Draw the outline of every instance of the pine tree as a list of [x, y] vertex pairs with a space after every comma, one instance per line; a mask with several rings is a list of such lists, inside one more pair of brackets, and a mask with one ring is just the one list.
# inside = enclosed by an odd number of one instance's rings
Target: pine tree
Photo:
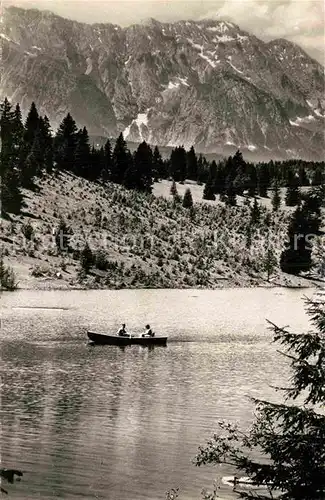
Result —
[[0, 137], [1, 141], [0, 162], [1, 196], [1, 214], [5, 215], [9, 213], [19, 214], [23, 203], [23, 199], [20, 188], [21, 187], [19, 174], [18, 170], [20, 149], [19, 139], [17, 129], [17, 107], [14, 113], [11, 106], [7, 98], [0, 106]]
[[130, 154], [127, 148], [127, 145], [123, 137], [123, 134], [121, 133], [118, 138], [115, 145], [112, 156], [111, 171], [110, 180], [115, 183], [122, 184], [127, 170], [131, 165], [132, 156]]
[[189, 188], [187, 188], [185, 192], [183, 200], [182, 205], [184, 208], [192, 208], [193, 206], [193, 201], [191, 192]]
[[24, 126], [22, 120], [22, 115], [20, 107], [21, 106], [17, 103], [14, 111], [13, 118], [13, 135], [14, 135], [13, 139], [16, 146], [19, 151], [22, 145], [24, 134]]
[[172, 151], [170, 159], [170, 174], [173, 179], [178, 182], [184, 182], [186, 178], [187, 170], [186, 153], [185, 148], [181, 146], [177, 147]]
[[132, 163], [125, 173], [124, 182], [125, 187], [132, 189], [136, 189], [147, 193], [151, 193], [152, 187], [152, 152], [150, 147], [144, 140], [138, 147], [134, 155], [134, 158]]
[[263, 269], [267, 274], [267, 281], [269, 282], [271, 276], [275, 269], [277, 265], [277, 259], [273, 249], [268, 245], [263, 261]]
[[163, 179], [167, 177], [167, 173], [165, 165], [157, 145], [155, 146], [153, 154], [152, 165], [152, 174], [154, 179], [154, 183], [159, 181], [159, 179]]
[[94, 146], [91, 148], [89, 162], [89, 167], [87, 170], [87, 178], [92, 181], [96, 181], [96, 180], [100, 179], [102, 170], [103, 168], [103, 156], [101, 150], [96, 149]]
[[61, 218], [57, 229], [55, 233], [55, 240], [56, 246], [59, 252], [59, 253], [68, 252], [71, 250], [70, 243], [70, 236], [72, 235], [72, 231], [71, 229], [66, 223], [63, 218]]
[[22, 173], [22, 184], [25, 188], [30, 189], [35, 189], [35, 185], [34, 182], [35, 178], [40, 176], [42, 170], [46, 164], [45, 153], [45, 149], [43, 145], [42, 134], [38, 128], [34, 136], [34, 140], [27, 157], [24, 163], [24, 167]]
[[246, 188], [247, 186], [248, 192], [248, 196], [255, 198], [257, 193], [257, 173], [255, 165], [251, 164], [247, 164], [247, 171], [248, 178]]
[[45, 115], [44, 117], [40, 116], [39, 121], [39, 128], [42, 146], [44, 150], [44, 166], [47, 172], [47, 173], [51, 173], [53, 169], [53, 140], [52, 136], [51, 127], [48, 117]]
[[259, 164], [257, 171], [257, 182], [258, 196], [266, 198], [268, 194], [268, 190], [270, 185], [270, 177], [268, 164]]
[[39, 115], [36, 106], [34, 102], [32, 102], [29, 112], [26, 119], [25, 125], [25, 129], [24, 140], [28, 147], [31, 147], [34, 141], [35, 136], [36, 132], [39, 127]]
[[74, 169], [75, 156], [78, 139], [78, 130], [75, 122], [69, 112], [66, 117], [62, 121], [60, 125], [54, 140], [54, 160], [55, 158], [57, 169], [62, 170], [73, 171]]
[[19, 214], [23, 205], [23, 198], [20, 187], [20, 178], [17, 170], [15, 167], [9, 166], [5, 171], [4, 175], [0, 178], [1, 182], [1, 197], [0, 201], [1, 207], [1, 216], [3, 216], [10, 213], [15, 214]]
[[272, 206], [274, 211], [278, 211], [281, 205], [281, 198], [279, 184], [277, 178], [274, 183], [273, 189], [272, 202]]
[[79, 130], [77, 136], [77, 141], [75, 153], [75, 159], [74, 163], [73, 168], [74, 173], [78, 176], [90, 179], [92, 175], [91, 168], [90, 153], [89, 136], [86, 127]]
[[216, 197], [214, 191], [214, 180], [209, 177], [205, 185], [203, 192], [203, 199], [215, 201]]
[[319, 166], [315, 168], [313, 173], [312, 176], [311, 184], [314, 186], [322, 185], [325, 181], [325, 176], [324, 169], [323, 169]]
[[256, 198], [254, 198], [254, 203], [252, 209], [251, 207], [250, 222], [253, 225], [257, 224], [260, 222], [261, 214], [260, 206], [259, 205]]
[[236, 206], [237, 203], [236, 190], [230, 177], [229, 176], [226, 182], [226, 185], [224, 194], [222, 198], [228, 206]]
[[104, 149], [103, 168], [101, 173], [101, 177], [104, 182], [108, 181], [110, 177], [111, 173], [112, 156], [112, 152], [110, 140], [108, 138], [107, 140], [104, 147]]
[[172, 183], [170, 190], [170, 194], [173, 196], [177, 196], [178, 194], [178, 192], [175, 180], [173, 180]]
[[288, 240], [287, 248], [282, 253], [280, 259], [280, 266], [282, 271], [294, 275], [298, 274], [302, 271], [309, 271], [312, 264], [311, 255], [312, 251], [310, 243], [307, 238], [311, 233], [308, 218], [308, 213], [300, 206], [298, 206], [291, 218], [288, 230]]
[[289, 330], [270, 323], [270, 327], [274, 333], [274, 340], [286, 349], [284, 355], [289, 362], [292, 373], [289, 388], [278, 388], [284, 395], [284, 402], [277, 403], [256, 399], [252, 399], [256, 406], [255, 421], [248, 432], [242, 432], [236, 424], [219, 423], [222, 435], [215, 435], [205, 448], [200, 447], [196, 460], [197, 465], [226, 463], [250, 478], [254, 485], [263, 487], [270, 493], [257, 495], [254, 491], [241, 494], [247, 499], [259, 498], [264, 499], [277, 498], [281, 500], [323, 500], [325, 496], [325, 418], [323, 410], [325, 402], [325, 302], [317, 297], [315, 300], [307, 300], [307, 312], [316, 330], [305, 333], [293, 333]]
[[287, 189], [285, 198], [285, 202], [287, 206], [298, 206], [301, 200], [301, 196], [299, 188], [299, 185], [297, 177], [293, 177], [290, 179], [290, 183]]
[[193, 146], [192, 146], [188, 152], [186, 154], [187, 174], [188, 179], [196, 181], [197, 180], [198, 172], [198, 162], [195, 150]]
[[80, 260], [81, 268], [84, 273], [88, 274], [91, 268], [94, 264], [94, 257], [92, 252], [88, 244], [88, 242], [87, 241], [80, 255]]

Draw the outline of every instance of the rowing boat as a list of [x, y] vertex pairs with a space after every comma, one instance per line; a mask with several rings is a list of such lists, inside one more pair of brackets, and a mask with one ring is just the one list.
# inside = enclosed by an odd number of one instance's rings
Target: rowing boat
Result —
[[122, 346], [131, 345], [143, 345], [147, 346], [156, 345], [167, 345], [167, 337], [145, 337], [127, 336], [109, 335], [88, 331], [87, 334], [89, 339], [96, 344], [107, 345], [118, 345]]

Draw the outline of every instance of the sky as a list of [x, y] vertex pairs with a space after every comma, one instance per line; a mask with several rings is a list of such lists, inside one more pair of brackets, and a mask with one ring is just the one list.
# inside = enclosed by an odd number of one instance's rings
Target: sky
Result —
[[2, 6], [14, 5], [26, 8], [37, 8], [41, 10], [49, 10], [64, 17], [87, 23], [108, 22], [125, 26], [140, 22], [149, 17], [165, 22], [190, 19], [197, 20], [206, 18], [230, 20], [246, 30], [265, 40], [283, 37], [300, 45], [324, 65], [324, 54], [325, 38], [324, 33], [325, 23], [324, 0], [318, 0], [175, 0], [31, 0], [2, 0]]

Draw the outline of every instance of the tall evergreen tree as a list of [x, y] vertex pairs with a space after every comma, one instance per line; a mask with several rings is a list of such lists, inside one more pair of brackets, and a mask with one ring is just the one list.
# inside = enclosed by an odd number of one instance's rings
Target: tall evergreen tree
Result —
[[276, 403], [258, 399], [252, 399], [256, 406], [255, 419], [248, 432], [242, 431], [234, 424], [220, 423], [221, 435], [216, 434], [206, 447], [200, 447], [196, 465], [209, 464], [227, 464], [249, 477], [254, 485], [264, 487], [268, 494], [247, 491], [240, 495], [247, 499], [259, 498], [264, 499], [277, 498], [281, 500], [323, 500], [325, 495], [325, 418], [323, 409], [325, 402], [325, 302], [317, 298], [315, 301], [307, 300], [307, 311], [315, 329], [304, 333], [294, 333], [289, 330], [270, 323], [274, 334], [274, 340], [287, 350], [284, 354], [289, 361], [292, 374], [288, 388], [277, 389], [284, 394], [284, 402]]
[[25, 130], [24, 139], [25, 143], [30, 147], [28, 148], [32, 147], [37, 129], [39, 128], [39, 115], [36, 106], [34, 102], [32, 102], [31, 106], [26, 119], [25, 126]]
[[281, 198], [279, 184], [278, 180], [276, 179], [274, 182], [272, 198], [272, 206], [274, 211], [278, 211], [281, 205]]
[[214, 201], [216, 198], [214, 191], [214, 187], [215, 185], [214, 180], [210, 177], [209, 177], [205, 185], [203, 192], [203, 199], [210, 200]]
[[111, 173], [112, 157], [112, 152], [111, 143], [109, 139], [107, 139], [107, 140], [104, 147], [104, 149], [103, 168], [101, 173], [101, 177], [103, 181], [108, 181], [110, 177]]
[[39, 127], [38, 129], [40, 133], [40, 139], [43, 150], [44, 166], [47, 172], [51, 173], [53, 169], [53, 139], [52, 135], [50, 122], [46, 114], [44, 117], [40, 116], [39, 119]]
[[287, 188], [285, 199], [285, 202], [287, 206], [298, 206], [301, 200], [301, 196], [299, 188], [299, 181], [297, 177], [293, 176], [294, 177], [290, 177], [290, 183]]
[[115, 183], [122, 184], [127, 170], [131, 165], [132, 158], [127, 148], [127, 145], [123, 137], [123, 134], [121, 133], [118, 138], [115, 145], [112, 156], [111, 171], [110, 180]]
[[6, 97], [4, 101], [0, 106], [0, 140], [1, 138], [0, 165], [1, 193], [1, 212], [3, 215], [9, 213], [19, 214], [23, 203], [23, 199], [20, 188], [20, 179], [18, 170], [19, 162], [19, 150], [20, 146], [19, 141], [19, 135], [17, 131], [17, 114], [11, 110], [13, 108]]
[[74, 169], [75, 156], [78, 139], [78, 130], [75, 122], [69, 112], [66, 117], [62, 121], [60, 125], [54, 140], [54, 157], [58, 170], [64, 170], [73, 171]]
[[193, 200], [191, 192], [189, 188], [187, 188], [184, 195], [183, 202], [182, 204], [184, 208], [192, 208], [193, 206]]
[[158, 146], [156, 145], [154, 149], [152, 163], [152, 172], [155, 183], [156, 182], [160, 179], [163, 179], [167, 177], [167, 173], [165, 165], [159, 150]]
[[312, 252], [312, 248], [309, 240], [309, 236], [311, 233], [308, 218], [308, 213], [302, 206], [298, 206], [291, 218], [288, 230], [288, 240], [287, 248], [282, 253], [280, 259], [280, 265], [283, 272], [294, 275], [298, 274], [302, 271], [309, 271], [312, 264], [311, 256]]
[[124, 182], [125, 187], [132, 189], [136, 189], [147, 193], [151, 193], [152, 189], [152, 151], [149, 145], [144, 141], [138, 147], [134, 155], [133, 161], [132, 163], [125, 173]]
[[186, 178], [187, 170], [186, 153], [185, 148], [181, 146], [177, 147], [172, 151], [170, 159], [170, 174], [175, 181], [180, 182], [184, 182]]
[[270, 184], [270, 177], [268, 164], [259, 164], [257, 171], [257, 185], [258, 193], [260, 197], [267, 197]]
[[79, 130], [77, 136], [77, 141], [75, 153], [75, 160], [73, 166], [73, 171], [76, 175], [89, 179], [92, 177], [91, 167], [92, 168], [90, 156], [90, 151], [89, 136], [86, 127]]
[[256, 198], [254, 198], [254, 203], [252, 209], [251, 207], [250, 222], [253, 225], [257, 224], [260, 222], [261, 214], [261, 210]]
[[187, 177], [188, 179], [196, 181], [197, 180], [198, 172], [198, 162], [195, 150], [193, 146], [192, 146], [188, 152], [186, 153], [187, 173]]

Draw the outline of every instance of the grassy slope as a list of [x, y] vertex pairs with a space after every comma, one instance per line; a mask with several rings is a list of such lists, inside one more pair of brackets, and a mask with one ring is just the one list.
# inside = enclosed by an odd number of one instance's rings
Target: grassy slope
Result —
[[[111, 184], [105, 187], [65, 174], [45, 177], [39, 184], [40, 189], [38, 193], [25, 192], [26, 207], [23, 215], [2, 222], [0, 237], [4, 246], [5, 262], [13, 267], [22, 288], [49, 288], [96, 287], [116, 288], [121, 287], [201, 287], [252, 286], [265, 283], [266, 273], [260, 270], [266, 246], [257, 241], [247, 249], [245, 235], [250, 219], [250, 210], [239, 200], [240, 207], [229, 208], [218, 202], [202, 202], [202, 186], [190, 185], [195, 204], [194, 215], [175, 202], [170, 195], [170, 182], [164, 181], [155, 185], [153, 196], [145, 196]], [[79, 261], [70, 254], [59, 255], [53, 243], [52, 229], [58, 227], [59, 217], [63, 217], [74, 233], [74, 245], [88, 241], [92, 249], [102, 248], [110, 264], [107, 272], [94, 269], [81, 284], [78, 280]], [[273, 215], [270, 227], [272, 241], [276, 238], [277, 243], [274, 248], [278, 257], [284, 243], [289, 212], [285, 210]], [[286, 277], [277, 269], [272, 281], [278, 284], [308, 285], [307, 280]], [[35, 240], [29, 243], [22, 235], [22, 225], [29, 221], [34, 228]], [[178, 185], [179, 194], [183, 194], [187, 185]], [[263, 208], [262, 222], [267, 212], [267, 208]], [[263, 238], [264, 225], [258, 228]], [[261, 205], [268, 205], [270, 201], [262, 200]], [[100, 211], [101, 217], [95, 213]]]

